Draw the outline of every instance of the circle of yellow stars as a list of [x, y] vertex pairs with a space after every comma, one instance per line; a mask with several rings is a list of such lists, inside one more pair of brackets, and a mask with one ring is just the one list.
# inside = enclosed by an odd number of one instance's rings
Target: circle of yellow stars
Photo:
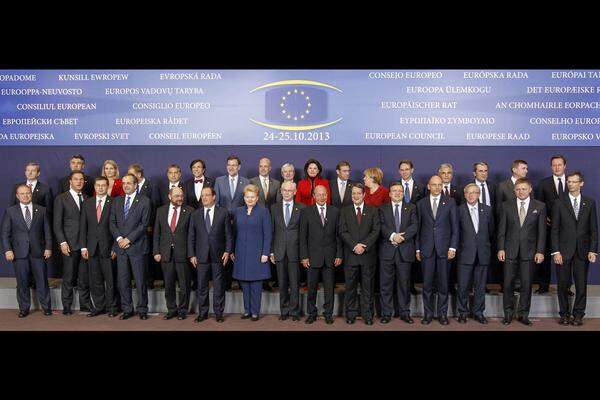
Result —
[[[310, 113], [310, 109], [312, 105], [311, 103], [310, 96], [306, 95], [304, 91], [296, 89], [292, 90], [286, 91], [286, 95], [282, 96], [280, 106], [282, 114], [286, 115], [287, 119], [296, 121], [299, 119], [301, 120], [305, 118], [305, 115], [308, 115]], [[297, 115], [292, 116], [285, 108], [285, 103], [291, 95], [298, 96], [302, 96], [306, 102], [306, 109], [299, 116]]]

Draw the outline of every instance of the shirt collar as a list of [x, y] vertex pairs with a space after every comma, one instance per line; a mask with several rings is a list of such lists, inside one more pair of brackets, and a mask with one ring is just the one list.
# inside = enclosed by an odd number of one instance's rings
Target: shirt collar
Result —
[[396, 204], [397, 205], [400, 207], [402, 207], [402, 199], [400, 202], [396, 202], [392, 201], [391, 200], [392, 208], [395, 208]]
[[126, 197], [130, 196], [130, 202], [134, 202], [133, 201], [135, 198], [137, 193], [135, 190], [133, 193], [129, 195], [125, 194], [124, 197], [125, 197], [125, 201], [126, 201]]
[[315, 204], [316, 208], [317, 206], [317, 211], [320, 212], [320, 208], [322, 207], [324, 208], [324, 212], [326, 212], [327, 208], [327, 204], [326, 203], [322, 206], [318, 205], [320, 204]]
[[479, 181], [479, 180], [475, 178], [475, 183], [479, 186], [481, 186], [481, 184], [487, 185], [488, 184], [484, 181], [485, 182]]
[[514, 177], [514, 176], [510, 176], [512, 177], [510, 178], [512, 183], [515, 184], [517, 179], [517, 178]]
[[517, 198], [517, 205], [520, 207], [522, 201], [526, 202], [525, 203], [525, 206], [528, 206], [530, 202], [531, 197], [527, 197], [527, 199], [523, 200], [519, 200], [521, 199]]
[[27, 204], [21, 203], [20, 202], [21, 208], [29, 207], [33, 204], [31, 202]]
[[282, 200], [282, 202], [285, 208], [285, 204], [288, 204], [293, 205], [294, 201], [293, 199], [289, 201]]
[[33, 186], [37, 185], [38, 181], [36, 178], [35, 180], [29, 181], [28, 179], [26, 183], [29, 185], [29, 184]]
[[569, 192], [569, 197], [572, 203], [574, 199], [580, 200], [581, 196], [581, 192], [577, 197], [575, 197], [570, 193]]
[[96, 202], [98, 202], [98, 200], [102, 200], [104, 202], [108, 196], [109, 195], [99, 196], [97, 194], [96, 198]]
[[142, 188], [145, 181], [145, 178], [142, 178], [138, 183], [138, 190], [142, 190], [140, 189]]
[[337, 178], [338, 185], [341, 185], [342, 183], [347, 184], [347, 180], [343, 180], [338, 177]]
[[[74, 196], [76, 198], [80, 195], [72, 189], [69, 190], [69, 191], [73, 197]], [[82, 194], [81, 192], [80, 194]]]
[[413, 180], [412, 176], [408, 181], [402, 180], [403, 184], [409, 183], [407, 184], [412, 185], [414, 180]]
[[169, 182], [169, 188], [173, 187], [174, 184], [177, 188], [179, 185], [180, 181], [178, 181], [174, 183]]
[[362, 203], [359, 205], [353, 204], [355, 209], [355, 212], [357, 208], [360, 207], [362, 211], [363, 209], [364, 211], [364, 200], [363, 203]]
[[469, 208], [471, 209], [475, 208], [476, 210], [478, 207], [478, 203], [473, 204], [475, 205], [470, 205], [468, 202], [466, 203]]
[[438, 199], [439, 200], [441, 196], [441, 194], [440, 194], [436, 196], [435, 196], [431, 194], [430, 193], [430, 198], [431, 200], [436, 199]]

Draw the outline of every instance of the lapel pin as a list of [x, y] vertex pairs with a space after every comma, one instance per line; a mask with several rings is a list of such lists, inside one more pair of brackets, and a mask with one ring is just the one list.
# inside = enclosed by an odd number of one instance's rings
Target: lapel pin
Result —
[[38, 209], [34, 209], [34, 212], [38, 212]]
[[583, 201], [582, 206], [585, 206], [587, 204], [584, 202]]
[[538, 212], [537, 208], [536, 210], [533, 210], [533, 212], [534, 214]]

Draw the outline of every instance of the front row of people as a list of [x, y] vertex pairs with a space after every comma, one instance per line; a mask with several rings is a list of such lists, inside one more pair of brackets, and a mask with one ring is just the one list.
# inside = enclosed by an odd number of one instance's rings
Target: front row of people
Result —
[[[263, 280], [271, 278], [269, 259], [277, 268], [280, 291], [280, 319], [300, 320], [299, 268], [307, 269], [308, 289], [306, 324], [314, 323], [317, 318], [317, 291], [320, 278], [324, 291], [323, 315], [327, 324], [333, 323], [335, 270], [343, 265], [345, 280], [344, 313], [347, 324], [354, 324], [359, 311], [365, 323], [372, 326], [374, 317], [375, 279], [380, 279], [381, 323], [389, 323], [393, 317], [395, 296], [400, 319], [407, 323], [413, 323], [410, 313], [410, 276], [412, 263], [420, 260], [424, 279], [422, 324], [430, 324], [436, 314], [440, 324], [448, 325], [448, 278], [451, 260], [457, 258], [458, 283], [457, 304], [458, 322], [466, 323], [469, 315], [482, 324], [488, 323], [484, 314], [487, 271], [495, 248], [499, 261], [504, 263], [503, 325], [511, 324], [514, 315], [524, 325], [532, 325], [529, 319], [533, 265], [543, 263], [546, 244], [546, 205], [531, 198], [531, 183], [524, 177], [515, 183], [516, 199], [502, 203], [497, 222], [490, 207], [479, 202], [480, 189], [475, 183], [464, 187], [465, 202], [458, 207], [453, 198], [442, 194], [442, 179], [436, 175], [428, 181], [429, 194], [415, 205], [405, 202], [402, 182], [391, 183], [389, 191], [390, 202], [377, 208], [364, 203], [365, 187], [361, 184], [352, 185], [351, 192], [352, 204], [339, 209], [327, 203], [328, 190], [319, 184], [313, 189], [314, 205], [308, 206], [295, 201], [296, 184], [289, 180], [281, 185], [282, 200], [267, 209], [258, 204], [259, 188], [251, 183], [243, 189], [244, 205], [231, 212], [216, 205], [216, 193], [213, 187], [203, 187], [201, 194], [202, 206], [196, 210], [184, 205], [184, 189], [175, 186], [168, 193], [169, 202], [156, 211], [152, 251], [164, 274], [167, 309], [166, 319], [185, 319], [189, 308], [191, 278], [188, 262], [192, 264], [197, 275], [198, 322], [207, 320], [209, 311], [209, 280], [213, 281], [213, 311], [218, 322], [224, 322], [225, 296], [225, 271], [229, 260], [233, 260], [233, 275], [243, 289], [244, 309], [243, 319], [259, 320]], [[64, 194], [65, 208], [74, 214], [78, 211], [77, 222], [54, 234], [64, 256], [89, 260], [91, 317], [105, 313], [112, 317], [118, 316], [117, 289], [123, 311], [120, 320], [134, 316], [131, 282], [133, 278], [137, 289], [135, 310], [141, 319], [148, 319], [148, 301], [144, 260], [151, 248], [146, 233], [151, 211], [150, 200], [137, 192], [137, 178], [127, 173], [122, 180], [124, 195], [116, 198], [108, 196], [108, 180], [104, 177], [95, 178], [95, 196], [85, 199], [75, 190]], [[598, 236], [595, 200], [582, 196], [583, 174], [576, 172], [567, 175], [568, 190], [552, 210], [551, 254], [558, 267], [558, 294], [561, 324], [581, 325], [586, 305], [586, 288], [589, 263], [596, 261]], [[27, 316], [30, 307], [29, 276], [32, 271], [44, 315], [52, 315], [45, 260], [51, 256], [53, 240], [49, 217], [44, 207], [31, 203], [31, 188], [24, 184], [15, 191], [19, 203], [7, 209], [2, 225], [2, 242], [7, 260], [15, 266], [20, 317]], [[63, 283], [63, 314], [70, 314], [73, 288]], [[517, 274], [521, 282], [519, 301], [515, 311], [512, 282]], [[84, 178], [83, 173], [74, 170], [70, 175], [71, 187], [76, 189]], [[567, 298], [573, 275], [575, 279], [576, 297], [572, 311]], [[117, 258], [116, 278], [111, 264]], [[178, 302], [176, 292], [177, 281], [181, 289]], [[472, 289], [475, 295], [469, 306], [469, 294]], [[375, 273], [378, 261], [380, 274]], [[358, 296], [360, 284], [360, 311]]]

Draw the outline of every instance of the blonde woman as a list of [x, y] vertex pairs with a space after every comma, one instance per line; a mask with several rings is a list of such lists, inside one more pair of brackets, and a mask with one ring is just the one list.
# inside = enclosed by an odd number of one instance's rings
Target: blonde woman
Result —
[[368, 205], [375, 207], [378, 207], [383, 204], [390, 203], [389, 190], [382, 185], [383, 173], [381, 169], [376, 167], [371, 168], [367, 168], [364, 172], [363, 180], [365, 185], [365, 195], [364, 202]]
[[108, 179], [109, 183], [108, 192], [111, 197], [116, 197], [125, 195], [122, 185], [122, 180], [121, 182], [118, 166], [116, 162], [112, 160], [106, 160], [103, 164], [102, 171], [102, 175]]

